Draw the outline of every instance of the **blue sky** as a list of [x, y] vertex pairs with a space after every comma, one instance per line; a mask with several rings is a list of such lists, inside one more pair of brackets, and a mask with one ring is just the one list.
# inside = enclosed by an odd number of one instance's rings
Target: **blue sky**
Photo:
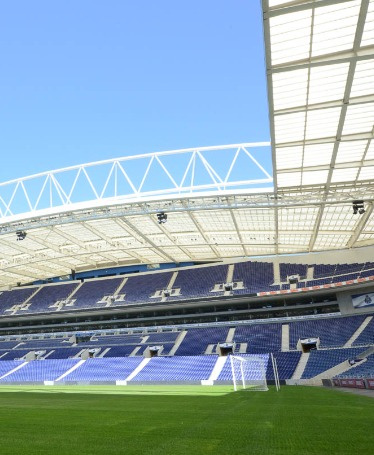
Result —
[[[171, 1], [83, 0], [77, 1], [19, 0], [15, 2], [2, 2], [0, 13], [0, 51], [2, 67], [0, 74], [0, 150], [2, 161], [0, 181], [76, 164], [140, 153], [189, 147], [269, 140], [268, 114], [260, 0], [207, 0]], [[257, 157], [269, 164], [269, 158]]]

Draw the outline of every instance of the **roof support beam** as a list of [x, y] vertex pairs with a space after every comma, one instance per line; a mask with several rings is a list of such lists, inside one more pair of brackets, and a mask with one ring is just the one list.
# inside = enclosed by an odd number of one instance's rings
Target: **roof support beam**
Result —
[[[151, 220], [154, 225], [158, 227], [165, 236], [171, 241], [173, 245], [178, 248], [188, 257], [193, 260], [194, 260], [194, 258], [190, 256], [192, 255], [181, 245], [175, 243], [175, 240], [169, 232], [163, 225], [164, 224], [159, 224], [151, 214], [148, 214], [149, 219]], [[174, 259], [174, 262], [180, 262], [178, 261]]]
[[[62, 237], [79, 247], [80, 250], [87, 254], [95, 254], [95, 253], [86, 248], [78, 239], [60, 229], [55, 226], [51, 228], [51, 230]], [[87, 258], [85, 258], [85, 261], [92, 265], [96, 268], [97, 264], [95, 261], [90, 260]], [[101, 252], [97, 254], [101, 255]]]
[[[150, 248], [154, 250], [161, 257], [165, 260], [167, 259], [171, 262], [178, 262], [177, 260], [165, 252], [158, 246], [142, 233], [128, 220], [128, 219], [124, 218], [120, 220], [117, 220], [120, 224], [129, 234], [134, 236], [141, 240], [145, 248]], [[149, 260], [146, 262], [150, 262]]]
[[[343, 101], [343, 105], [341, 109], [336, 138], [333, 149], [330, 166], [325, 188], [324, 197], [325, 201], [327, 199], [334, 169], [335, 169], [335, 163], [340, 143], [342, 139], [342, 133], [348, 106], [356, 67], [356, 61], [351, 61], [348, 72]], [[369, 4], [369, 0], [362, 0], [361, 6], [358, 18], [357, 26], [354, 40], [353, 49], [355, 52], [359, 49], [362, 37]], [[314, 248], [315, 242], [320, 224], [323, 215], [324, 205], [321, 204], [314, 229], [315, 233], [313, 235], [309, 244], [309, 249], [311, 252]]]
[[[286, 115], [292, 113], [299, 113], [307, 111], [319, 110], [326, 109], [334, 107], [343, 107], [345, 101], [338, 100], [334, 101], [331, 101], [323, 103], [320, 103], [312, 105], [308, 104], [306, 107], [302, 106], [298, 106], [296, 107], [283, 109], [275, 111], [275, 115]], [[374, 103], [374, 93], [373, 95], [363, 96], [362, 97], [350, 98], [349, 105]]]
[[297, 70], [344, 63], [349, 63], [353, 61], [373, 60], [373, 54], [374, 46], [368, 46], [356, 51], [351, 50], [338, 52], [321, 56], [309, 57], [311, 58], [296, 61], [283, 63], [271, 66], [268, 70], [269, 72], [274, 73], [285, 72]]
[[335, 5], [338, 3], [345, 3], [353, 1], [351, 0], [319, 0], [312, 2], [303, 0], [291, 2], [286, 5], [280, 5], [279, 7], [275, 7], [271, 9], [265, 10], [264, 17], [270, 18], [286, 14], [289, 14], [301, 11], [313, 9], [320, 7], [330, 6], [331, 5]]
[[362, 215], [354, 233], [351, 237], [347, 244], [347, 248], [352, 248], [355, 244], [357, 240], [360, 236], [366, 225], [373, 211], [374, 206], [372, 202], [368, 204], [367, 204], [365, 213]]
[[236, 233], [238, 237], [243, 250], [243, 254], [246, 256], [248, 256], [248, 252], [245, 245], [244, 244], [242, 236], [240, 230], [239, 230], [235, 215], [232, 209], [230, 207], [229, 211], [231, 218], [235, 228]]
[[[335, 141], [337, 137], [327, 137], [325, 138], [309, 139], [283, 143], [276, 144], [276, 148], [289, 147], [295, 146], [310, 145], [322, 144], [331, 143]], [[370, 140], [374, 138], [373, 132], [368, 132], [364, 133], [360, 133], [348, 135], [341, 135], [340, 142], [347, 141]]]

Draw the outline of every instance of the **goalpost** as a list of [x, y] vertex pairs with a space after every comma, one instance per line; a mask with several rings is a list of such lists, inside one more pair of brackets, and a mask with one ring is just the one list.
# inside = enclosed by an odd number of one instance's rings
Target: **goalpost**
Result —
[[256, 391], [267, 391], [268, 389], [266, 378], [266, 371], [268, 359], [265, 359], [259, 356], [253, 355], [246, 357], [237, 356], [231, 355], [230, 358], [231, 368], [234, 390], [246, 389]]

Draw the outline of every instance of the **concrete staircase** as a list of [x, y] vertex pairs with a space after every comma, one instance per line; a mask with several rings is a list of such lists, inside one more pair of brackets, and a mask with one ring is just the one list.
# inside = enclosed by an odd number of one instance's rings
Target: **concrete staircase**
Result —
[[348, 360], [346, 360], [335, 366], [323, 372], [312, 378], [313, 380], [322, 379], [330, 379], [339, 374], [344, 373], [358, 366], [367, 361], [366, 357], [365, 359], [364, 359], [360, 362], [355, 363], [354, 365], [350, 365]]
[[[230, 264], [228, 267], [228, 269], [226, 277], [226, 283], [231, 283], [233, 280], [234, 268], [234, 264]], [[231, 291], [229, 290], [224, 292], [224, 296], [229, 296], [231, 295]]]
[[227, 359], [227, 357], [218, 357], [215, 365], [208, 380], [212, 382], [216, 380], [220, 374]]
[[125, 381], [126, 383], [132, 380], [144, 367], [148, 364], [151, 359], [152, 358], [144, 358], [140, 364], [134, 369], [126, 379]]
[[207, 348], [204, 354], [207, 355], [213, 354], [213, 350], [216, 345], [214, 344], [209, 344], [207, 347]]
[[185, 330], [183, 330], [178, 337], [172, 349], [170, 350], [169, 355], [170, 356], [174, 355], [177, 350], [183, 341], [186, 335], [187, 335], [187, 331]]
[[103, 358], [108, 351], [110, 351], [110, 348], [106, 348], [101, 352], [100, 353], [100, 354], [95, 357], [99, 358]]
[[372, 346], [368, 348], [364, 351], [360, 353], [357, 357], [360, 358], [365, 358], [374, 353], [374, 346]]
[[120, 283], [118, 287], [114, 293], [114, 295], [116, 295], [120, 294], [122, 289], [128, 280], [128, 278], [124, 278]]
[[68, 295], [67, 300], [71, 299], [81, 287], [84, 283], [82, 282], [81, 281], [72, 292]]
[[227, 335], [225, 342], [227, 343], [231, 343], [233, 341], [235, 333], [236, 328], [234, 327], [235, 328], [230, 328]]
[[10, 371], [0, 377], [0, 379], [4, 378], [8, 376], [27, 365], [29, 362], [27, 362], [27, 361], [19, 365]]
[[289, 351], [289, 324], [283, 324], [282, 327], [282, 332], [281, 347], [281, 351], [285, 352], [288, 351]]
[[279, 263], [275, 263], [274, 261], [273, 265], [274, 283], [275, 284], [279, 284], [281, 282], [280, 275], [280, 270]]
[[301, 379], [302, 375], [304, 371], [310, 355], [310, 353], [302, 353], [298, 364], [296, 368], [292, 377], [293, 380], [296, 380]]
[[132, 352], [130, 353], [129, 357], [132, 357], [136, 356], [138, 352], [141, 348], [141, 346], [136, 346]]
[[59, 381], [78, 368], [87, 360], [81, 360], [71, 368], [64, 373], [56, 379], [55, 380], [54, 382], [58, 382]]
[[362, 333], [373, 318], [373, 316], [369, 316], [365, 318], [365, 319], [362, 323], [349, 339], [344, 346], [345, 347], [351, 347], [352, 345], [359, 336]]
[[239, 355], [241, 353], [245, 353], [247, 352], [248, 344], [249, 343], [240, 343], [239, 352], [238, 350]]
[[310, 266], [308, 266], [307, 271], [306, 280], [309, 281], [310, 281], [314, 279], [314, 267]]

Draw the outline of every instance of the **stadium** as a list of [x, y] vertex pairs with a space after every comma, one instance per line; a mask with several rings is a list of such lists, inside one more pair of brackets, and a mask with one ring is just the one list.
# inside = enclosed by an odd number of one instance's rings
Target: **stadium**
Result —
[[[369, 451], [374, 442], [371, 429], [374, 389], [374, 141], [374, 0], [262, 0], [270, 131], [268, 141], [170, 150], [86, 163], [14, 179], [0, 184], [0, 407], [4, 453], [102, 453], [261, 454], [348, 454]], [[262, 150], [271, 150], [272, 174], [260, 159]]]

